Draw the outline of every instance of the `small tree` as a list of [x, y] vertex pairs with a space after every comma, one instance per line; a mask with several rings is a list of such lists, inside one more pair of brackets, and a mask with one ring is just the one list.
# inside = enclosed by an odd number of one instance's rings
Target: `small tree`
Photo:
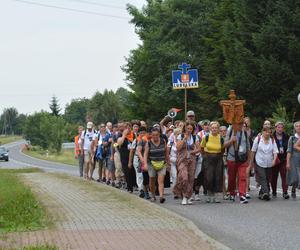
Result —
[[61, 109], [60, 109], [58, 100], [56, 96], [54, 95], [53, 95], [49, 105], [49, 107], [51, 111], [52, 115], [57, 116], [61, 115], [60, 114]]

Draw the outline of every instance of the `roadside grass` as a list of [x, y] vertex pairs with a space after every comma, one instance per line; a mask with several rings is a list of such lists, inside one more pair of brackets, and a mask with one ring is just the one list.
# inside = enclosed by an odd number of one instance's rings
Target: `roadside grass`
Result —
[[48, 152], [48, 156], [47, 153], [47, 151], [36, 147], [32, 147], [28, 150], [26, 149], [22, 152], [32, 157], [44, 160], [61, 163], [70, 165], [77, 166], [78, 165], [78, 161], [75, 158], [74, 154], [74, 150], [70, 149], [64, 149], [58, 154], [54, 152]]
[[29, 173], [42, 172], [41, 170], [33, 168], [30, 169], [14, 169], [8, 170], [4, 169], [0, 169], [0, 233], [32, 231], [44, 228], [51, 224], [50, 220], [47, 216], [45, 208], [37, 201], [29, 187], [26, 186], [21, 179], [20, 174]]
[[10, 136], [0, 135], [0, 145], [7, 144], [12, 142], [17, 141], [22, 139], [22, 136], [8, 135]]
[[[46, 245], [40, 245], [38, 246], [30, 246], [19, 249], [14, 248], [8, 249], [4, 249], [7, 250], [58, 250], [58, 248], [54, 246]], [[5, 250], [2, 248], [0, 248], [0, 250]]]

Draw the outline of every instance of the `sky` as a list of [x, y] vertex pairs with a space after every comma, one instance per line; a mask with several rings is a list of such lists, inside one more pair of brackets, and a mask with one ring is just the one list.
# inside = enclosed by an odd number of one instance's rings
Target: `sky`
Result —
[[[19, 113], [30, 114], [36, 111], [49, 110], [49, 103], [53, 94], [57, 97], [62, 109], [74, 98], [90, 97], [98, 90], [110, 89], [115, 90], [120, 87], [126, 87], [125, 75], [121, 68], [126, 62], [125, 57], [141, 43], [134, 31], [134, 25], [129, 23], [130, 17], [126, 10], [126, 4], [130, 3], [140, 8], [145, 4], [145, 0], [30, 0], [0, 0], [0, 7], [0, 113], [6, 107], [16, 107]], [[76, 12], [71, 10], [77, 10], [82, 12]], [[60, 8], [73, 9], [68, 10]]]

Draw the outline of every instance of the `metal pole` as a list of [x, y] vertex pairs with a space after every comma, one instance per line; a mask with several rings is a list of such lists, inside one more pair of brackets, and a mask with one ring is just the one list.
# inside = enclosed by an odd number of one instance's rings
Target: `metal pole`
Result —
[[185, 84], [185, 120], [187, 120], [187, 115], [186, 117], [187, 111], [187, 89]]

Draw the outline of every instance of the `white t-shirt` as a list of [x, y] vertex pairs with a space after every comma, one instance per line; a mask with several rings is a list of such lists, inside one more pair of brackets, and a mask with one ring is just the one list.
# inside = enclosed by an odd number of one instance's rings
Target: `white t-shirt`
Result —
[[260, 140], [258, 145], [258, 137], [256, 137], [253, 143], [252, 150], [252, 152], [256, 152], [255, 158], [257, 165], [264, 168], [268, 168], [272, 167], [272, 163], [274, 159], [274, 154], [277, 153], [278, 155], [278, 149], [275, 140], [269, 139], [267, 144], [265, 144], [263, 136], [262, 137], [261, 135]]
[[90, 151], [92, 141], [94, 140], [94, 137], [96, 133], [95, 133], [93, 129], [91, 132], [87, 130], [85, 131], [83, 131], [81, 135], [81, 140], [84, 140], [84, 144], [83, 149], [89, 151]]
[[172, 133], [169, 138], [167, 146], [168, 147], [170, 148], [170, 160], [172, 161], [176, 161], [177, 157], [177, 153], [176, 142], [175, 138], [174, 133]]

